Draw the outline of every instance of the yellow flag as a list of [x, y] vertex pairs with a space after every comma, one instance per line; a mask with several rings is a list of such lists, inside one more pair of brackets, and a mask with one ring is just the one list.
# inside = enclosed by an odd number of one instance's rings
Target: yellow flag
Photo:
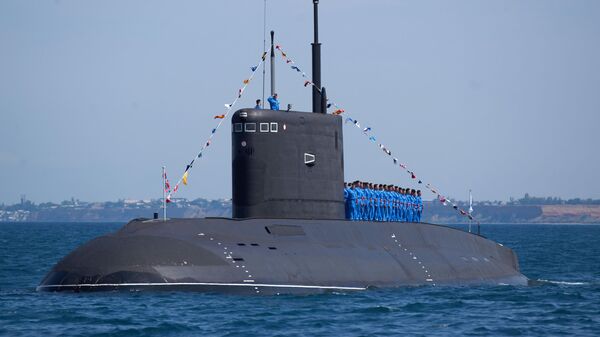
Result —
[[187, 185], [188, 171], [186, 171], [183, 176], [182, 179], [183, 184], [186, 185]]
[[248, 79], [247, 79], [243, 80], [244, 85], [245, 84], [247, 84], [251, 81]]

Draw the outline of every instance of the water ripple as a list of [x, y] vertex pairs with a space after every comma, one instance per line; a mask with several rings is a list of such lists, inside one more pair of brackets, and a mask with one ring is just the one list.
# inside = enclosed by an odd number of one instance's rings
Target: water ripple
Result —
[[60, 258], [86, 240], [119, 228], [121, 224], [0, 224], [0, 331], [1, 336], [178, 336], [202, 335], [213, 336], [300, 336], [313, 335], [358, 336], [397, 335], [424, 336], [600, 336], [600, 226], [510, 226], [510, 230], [500, 226], [486, 226], [486, 236], [508, 244], [518, 252], [523, 272], [534, 280], [530, 286], [414, 287], [391, 289], [373, 289], [363, 292], [337, 292], [307, 296], [243, 296], [172, 292], [38, 293], [35, 288], [49, 268]]

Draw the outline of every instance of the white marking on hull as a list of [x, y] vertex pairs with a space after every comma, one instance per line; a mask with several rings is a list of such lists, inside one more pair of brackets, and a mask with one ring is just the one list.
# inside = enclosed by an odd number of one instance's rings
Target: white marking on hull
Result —
[[96, 284], [79, 284], [57, 285], [42, 285], [35, 288], [38, 290], [49, 288], [78, 288], [87, 287], [91, 288], [100, 287], [126, 287], [149, 286], [217, 286], [252, 287], [284, 288], [318, 289], [360, 290], [365, 290], [368, 288], [360, 287], [334, 286], [304, 285], [288, 284], [263, 284], [225, 283], [203, 282], [174, 282], [172, 283], [118, 283]]
[[[402, 244], [396, 239], [394, 239], [394, 240], [398, 247], [404, 250], [404, 252], [407, 252], [410, 257], [420, 265], [422, 270], [424, 270], [424, 271], [427, 276], [428, 277], [424, 280], [427, 282], [432, 282], [432, 285], [434, 285], [432, 277], [429, 272], [424, 265], [413, 252], [410, 251], [406, 248], [402, 247]], [[395, 233], [392, 233], [391, 237], [394, 238], [396, 237]]]

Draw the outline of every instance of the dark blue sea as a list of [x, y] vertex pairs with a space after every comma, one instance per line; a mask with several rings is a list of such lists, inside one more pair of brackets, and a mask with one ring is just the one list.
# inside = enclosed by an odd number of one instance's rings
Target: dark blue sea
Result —
[[440, 336], [600, 336], [600, 225], [485, 225], [481, 234], [515, 249], [519, 256], [522, 272], [535, 282], [529, 286], [434, 287], [430, 286], [372, 290], [355, 293], [335, 293], [305, 296], [244, 296], [175, 292], [42, 293], [34, 289], [52, 266], [62, 257], [87, 240], [119, 228], [123, 224], [57, 223], [0, 223], [0, 335], [11, 336], [257, 336], [368, 336], [385, 335]]

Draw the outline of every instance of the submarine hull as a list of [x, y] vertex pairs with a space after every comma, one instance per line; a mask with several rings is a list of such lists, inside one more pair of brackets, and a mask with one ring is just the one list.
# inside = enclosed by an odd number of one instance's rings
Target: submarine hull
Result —
[[520, 273], [516, 254], [510, 249], [483, 237], [450, 227], [424, 223], [371, 222], [339, 220], [250, 219], [207, 218], [205, 219], [133, 220], [118, 231], [92, 240], [70, 253], [55, 265], [37, 288], [43, 291], [157, 290], [187, 290], [204, 292], [266, 294], [291, 293], [315, 293], [333, 291], [359, 291], [374, 287], [389, 287], [433, 285], [500, 284], [527, 285], [527, 278]]

